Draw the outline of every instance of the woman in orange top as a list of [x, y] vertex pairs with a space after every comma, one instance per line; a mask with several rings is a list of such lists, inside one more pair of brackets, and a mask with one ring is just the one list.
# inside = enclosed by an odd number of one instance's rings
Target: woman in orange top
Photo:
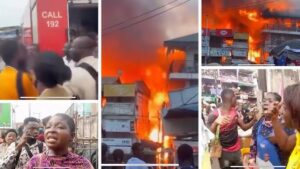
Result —
[[6, 40], [1, 44], [0, 49], [0, 55], [5, 63], [6, 65], [0, 73], [0, 100], [16, 100], [22, 97], [34, 97], [38, 96], [38, 92], [35, 86], [30, 74], [26, 72], [25, 68], [26, 66], [27, 53], [26, 49], [24, 45], [15, 40]]

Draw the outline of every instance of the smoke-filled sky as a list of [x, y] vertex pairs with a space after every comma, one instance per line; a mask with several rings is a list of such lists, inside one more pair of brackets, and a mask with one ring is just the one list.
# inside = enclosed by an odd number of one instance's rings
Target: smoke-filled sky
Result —
[[[137, 78], [146, 65], [154, 64], [160, 60], [158, 53], [159, 48], [162, 47], [165, 40], [176, 38], [197, 32], [198, 28], [197, 15], [198, 17], [198, 0], [191, 0], [176, 8], [167, 12], [135, 25], [126, 29], [120, 30], [120, 27], [123, 27], [132, 22], [125, 22], [128, 23], [113, 29], [104, 29], [109, 26], [126, 20], [157, 8], [169, 3], [172, 3], [165, 7], [153, 13], [159, 13], [169, 8], [188, 0], [106, 0], [102, 2], [102, 30], [103, 35], [102, 40], [103, 48], [102, 61], [103, 75], [108, 76], [117, 75], [118, 70], [122, 70], [122, 74], [135, 74]], [[133, 21], [141, 21], [137, 19]], [[152, 13], [146, 16], [152, 15]]]

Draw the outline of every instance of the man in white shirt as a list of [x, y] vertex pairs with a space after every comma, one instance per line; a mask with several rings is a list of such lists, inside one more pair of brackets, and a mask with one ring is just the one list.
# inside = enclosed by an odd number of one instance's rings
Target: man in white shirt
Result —
[[66, 66], [70, 67], [68, 68], [73, 68], [75, 67], [75, 63], [72, 59], [70, 55], [70, 52], [69, 52], [71, 45], [70, 47], [70, 43], [65, 43], [63, 51], [64, 51], [65, 57], [64, 55], [63, 60]]
[[98, 59], [93, 56], [93, 52], [96, 46], [96, 42], [88, 36], [80, 36], [75, 39], [71, 45], [70, 52], [71, 58], [75, 61], [76, 65], [74, 68], [71, 68], [72, 73], [72, 77], [70, 81], [65, 83], [64, 86], [68, 88], [72, 92], [74, 96], [78, 96], [80, 100], [81, 99], [90, 100], [96, 100], [98, 97]]
[[[142, 143], [134, 143], [132, 146], [132, 151], [133, 157], [130, 158], [127, 162], [127, 164], [147, 164], [141, 159], [143, 156], [143, 151], [144, 149], [142, 145], [140, 144]], [[148, 169], [148, 167], [146, 166], [126, 166], [126, 169]]]

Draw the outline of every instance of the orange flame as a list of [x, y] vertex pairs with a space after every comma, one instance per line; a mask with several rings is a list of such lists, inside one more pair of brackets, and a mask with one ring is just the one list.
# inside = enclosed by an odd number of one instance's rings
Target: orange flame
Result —
[[[248, 58], [252, 61], [260, 61], [264, 60], [258, 58], [260, 57], [266, 58], [265, 57], [266, 52], [261, 49], [264, 38], [262, 35], [262, 31], [267, 28], [273, 28], [277, 24], [285, 25], [286, 28], [290, 28], [294, 26], [300, 27], [300, 23], [294, 23], [289, 19], [267, 18], [263, 18], [263, 10], [268, 10], [272, 12], [278, 12], [287, 11], [293, 8], [293, 5], [288, 1], [276, 1], [272, 2], [251, 7], [243, 7], [242, 4], [240, 8], [230, 8], [230, 4], [222, 5], [224, 4], [222, 0], [214, 0], [210, 1], [204, 1], [203, 4], [202, 24], [204, 28], [215, 29], [231, 29], [235, 32], [247, 32], [252, 39], [249, 39], [249, 51]], [[225, 6], [228, 5], [228, 8]]]

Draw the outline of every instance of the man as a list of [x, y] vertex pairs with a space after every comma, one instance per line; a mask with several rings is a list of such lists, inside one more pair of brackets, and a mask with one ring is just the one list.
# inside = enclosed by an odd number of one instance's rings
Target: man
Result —
[[[142, 160], [143, 156], [143, 151], [144, 149], [142, 145], [140, 144], [142, 143], [134, 143], [132, 146], [132, 151], [133, 157], [130, 158], [127, 162], [127, 164], [147, 164]], [[126, 169], [148, 169], [148, 167], [144, 166], [126, 166]]]
[[0, 99], [9, 100], [16, 100], [23, 96], [29, 96], [33, 97], [38, 96], [38, 92], [34, 85], [34, 83], [30, 74], [26, 72], [26, 50], [24, 46], [17, 41], [13, 40], [6, 40], [1, 44], [0, 49], [0, 55], [5, 63], [6, 65], [0, 74]]
[[[287, 160], [282, 158], [284, 156], [280, 156], [280, 149], [277, 144], [271, 119], [272, 115], [269, 113], [264, 113], [263, 115], [258, 122], [254, 125], [252, 133], [252, 142], [251, 149], [250, 158], [249, 162], [253, 165], [255, 165], [255, 160], [258, 167], [263, 167], [265, 161], [269, 163], [273, 166], [281, 166], [286, 165], [284, 161]], [[272, 104], [277, 103], [277, 104], [281, 102], [281, 97], [279, 94], [270, 92], [266, 96], [263, 101], [263, 107], [267, 108], [271, 106]], [[285, 128], [285, 132], [289, 135], [295, 134], [294, 130], [292, 130]], [[268, 157], [268, 160], [265, 160], [266, 157]]]
[[87, 36], [81, 36], [77, 38], [73, 41], [73, 42], [70, 49], [70, 54], [72, 58], [75, 62], [77, 66], [71, 69], [72, 73], [72, 77], [70, 81], [64, 84], [67, 88], [69, 88], [74, 95], [79, 97], [79, 99], [94, 100], [98, 98], [98, 59], [93, 56], [93, 52], [96, 46], [96, 42], [94, 40]]
[[242, 166], [240, 149], [241, 147], [241, 142], [238, 136], [238, 125], [245, 131], [252, 127], [256, 121], [256, 118], [253, 118], [249, 123], [245, 124], [242, 118], [238, 117], [238, 113], [236, 109], [236, 97], [233, 90], [229, 89], [224, 89], [221, 93], [222, 104], [221, 104], [220, 108], [215, 111], [215, 112], [210, 114], [208, 118], [208, 126], [210, 126], [210, 130], [215, 134], [219, 124], [220, 126], [220, 132], [219, 136], [222, 147], [222, 154], [219, 160], [221, 168], [230, 168], [230, 166]]
[[66, 65], [71, 68], [75, 67], [75, 63], [72, 59], [70, 55], [70, 50], [69, 52], [71, 45], [70, 47], [70, 43], [65, 43], [63, 51], [64, 51], [65, 57], [64, 55], [63, 60], [65, 64]]
[[0, 168], [11, 169], [23, 169], [26, 164], [31, 158], [32, 156], [43, 152], [46, 151], [46, 144], [39, 141], [38, 142], [36, 138], [38, 135], [38, 130], [40, 126], [39, 121], [38, 119], [31, 117], [29, 117], [24, 120], [24, 128], [22, 137], [15, 143], [13, 143], [8, 147], [7, 154], [0, 163]]
[[178, 161], [180, 169], [193, 169], [195, 168], [194, 164], [193, 155], [193, 149], [190, 145], [186, 144], [183, 144], [179, 146], [177, 150]]

